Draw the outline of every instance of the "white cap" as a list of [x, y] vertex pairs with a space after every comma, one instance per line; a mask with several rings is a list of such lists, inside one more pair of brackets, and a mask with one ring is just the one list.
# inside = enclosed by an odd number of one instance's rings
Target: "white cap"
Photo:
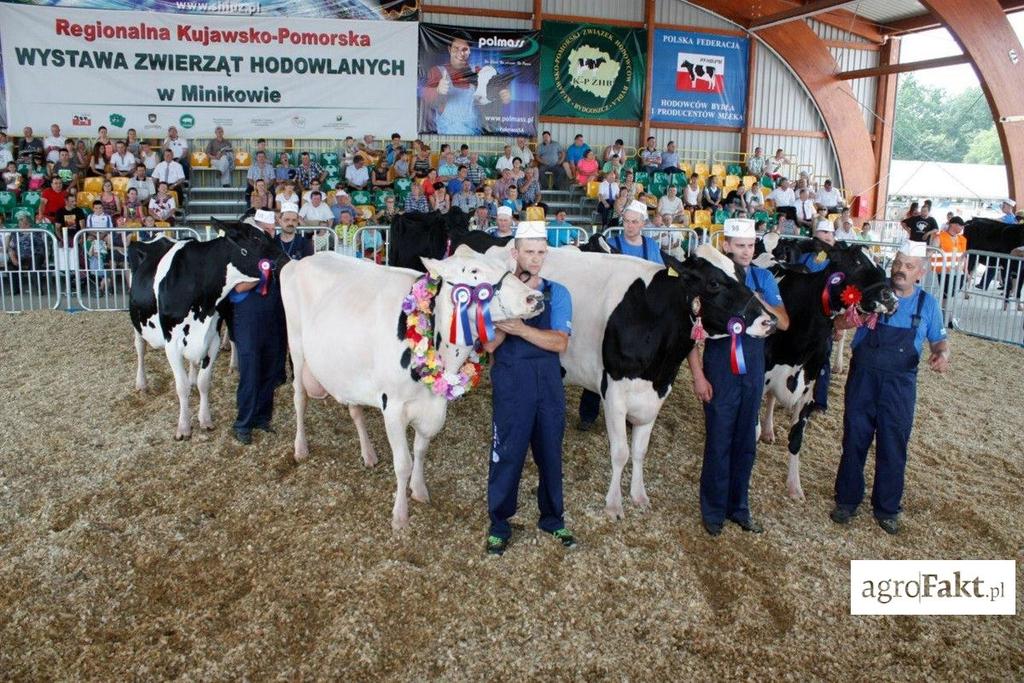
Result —
[[515, 239], [547, 239], [547, 230], [544, 221], [523, 221], [518, 224], [515, 233]]
[[1003, 203], [1008, 205], [1012, 207], [1010, 208], [1015, 208], [1016, 204], [1014, 200], [1010, 199], [1005, 199], [1004, 198]]
[[265, 210], [256, 210], [254, 217], [254, 221], [271, 225], [276, 225], [276, 217], [273, 211]]
[[646, 218], [648, 214], [648, 206], [643, 202], [634, 199], [630, 204], [626, 206], [623, 212], [630, 211], [638, 213]]
[[910, 257], [919, 258], [923, 258], [927, 256], [927, 244], [923, 242], [908, 240], [900, 246], [899, 253], [900, 253]]
[[724, 236], [730, 238], [736, 238], [753, 239], [756, 237], [755, 220], [749, 219], [731, 218], [724, 221]]
[[335, 194], [336, 197], [340, 197], [344, 196], [345, 197], [349, 196], [348, 193], [343, 190], [338, 190]]
[[512, 216], [512, 211], [511, 207], [504, 205], [498, 207], [497, 212], [497, 217], [505, 216], [511, 218]]
[[835, 230], [834, 226], [831, 221], [825, 220], [819, 220], [815, 227], [815, 231], [826, 232], [834, 232]]
[[282, 204], [281, 209], [281, 214], [290, 212], [294, 213], [298, 213], [299, 209], [297, 204], [289, 202]]

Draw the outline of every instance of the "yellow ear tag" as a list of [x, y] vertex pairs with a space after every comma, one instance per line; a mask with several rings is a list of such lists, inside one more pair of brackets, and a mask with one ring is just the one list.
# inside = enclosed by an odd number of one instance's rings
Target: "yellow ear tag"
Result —
[[668, 275], [671, 277], [679, 277], [679, 275], [677, 271], [675, 271], [675, 269], [669, 266], [668, 271]]
[[827, 255], [825, 251], [819, 251], [815, 258], [816, 263], [823, 263], [827, 259]]

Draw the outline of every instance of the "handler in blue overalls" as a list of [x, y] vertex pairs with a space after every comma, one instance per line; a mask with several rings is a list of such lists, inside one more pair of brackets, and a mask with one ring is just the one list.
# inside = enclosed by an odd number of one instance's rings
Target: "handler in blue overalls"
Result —
[[[642, 230], [647, 221], [648, 215], [647, 205], [634, 199], [622, 212], [623, 234], [608, 239], [609, 245], [622, 254], [632, 256], [663, 265], [663, 261], [659, 243], [652, 238], [642, 235]], [[600, 394], [584, 389], [582, 393], [579, 408], [579, 431], [588, 431], [598, 418], [600, 406]]]
[[[828, 354], [817, 380], [814, 393], [814, 408], [823, 412], [828, 409], [828, 396], [831, 374], [831, 357], [833, 346], [833, 338], [830, 334], [828, 341]], [[830, 262], [827, 254], [824, 250], [805, 254], [800, 261], [811, 273], [819, 272], [827, 268]], [[831, 246], [835, 245], [835, 229], [833, 223], [827, 220], [819, 220], [815, 227], [814, 237]]]
[[[277, 272], [271, 271], [268, 286], [262, 287], [263, 282], [238, 284], [229, 296], [234, 306], [232, 325], [232, 338], [236, 345], [239, 377], [237, 392], [238, 415], [234, 425], [234, 436], [240, 442], [247, 445], [252, 442], [252, 430], [257, 429], [272, 432], [270, 424], [273, 410], [273, 393], [284, 375], [286, 324]], [[275, 231], [275, 216], [272, 211], [258, 210], [253, 218], [253, 224], [274, 237]]]
[[[700, 483], [700, 504], [703, 526], [711, 536], [719, 535], [727, 518], [746, 531], [761, 533], [764, 527], [751, 516], [748, 500], [749, 483], [756, 452], [756, 429], [764, 385], [765, 341], [743, 334], [739, 336], [743, 352], [734, 356], [732, 338], [706, 340], [702, 361], [698, 348], [694, 348], [688, 358], [697, 397], [704, 402], [706, 431], [704, 455]], [[745, 283], [778, 320], [778, 330], [788, 329], [789, 320], [776, 283], [770, 272], [752, 265], [756, 240], [755, 221], [748, 219], [727, 219], [724, 225], [724, 251], [746, 272]]]
[[865, 496], [864, 466], [872, 440], [876, 446], [875, 474], [871, 502], [876, 522], [889, 534], [898, 534], [908, 446], [915, 412], [917, 371], [924, 340], [928, 339], [931, 353], [929, 364], [932, 370], [941, 373], [949, 368], [949, 348], [940, 307], [934, 297], [916, 285], [926, 274], [927, 260], [926, 243], [908, 241], [901, 248], [892, 265], [891, 284], [900, 300], [896, 312], [880, 319], [874, 330], [858, 327], [851, 344], [853, 351], [845, 393], [844, 428], [841, 459], [835, 483], [835, 507], [829, 516], [838, 524], [848, 524]]
[[499, 322], [494, 338], [483, 346], [493, 356], [492, 379], [493, 437], [488, 480], [488, 504], [490, 527], [486, 548], [488, 553], [499, 555], [506, 549], [511, 533], [508, 519], [516, 514], [518, 489], [528, 447], [532, 450], [539, 475], [537, 498], [540, 515], [537, 527], [551, 534], [566, 547], [575, 547], [575, 539], [564, 523], [562, 485], [562, 445], [565, 423], [565, 402], [559, 355], [566, 350], [571, 332], [572, 303], [568, 290], [558, 283], [539, 277], [547, 252], [547, 232], [543, 221], [524, 221], [517, 227], [513, 252], [516, 263], [515, 275], [532, 288], [543, 291], [546, 304], [541, 314], [526, 321], [518, 319]]

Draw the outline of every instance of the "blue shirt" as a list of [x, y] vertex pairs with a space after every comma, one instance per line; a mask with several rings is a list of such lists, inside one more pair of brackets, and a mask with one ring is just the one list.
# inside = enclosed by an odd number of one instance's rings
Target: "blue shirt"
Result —
[[783, 303], [777, 284], [773, 276], [768, 270], [752, 265], [747, 268], [745, 280], [745, 285], [752, 290], [760, 294], [767, 304], [774, 307], [781, 306]]
[[[890, 316], [880, 317], [879, 322], [898, 328], [910, 328], [912, 317], [916, 312], [918, 304], [918, 296], [926, 297], [921, 312], [921, 319], [917, 329], [915, 340], [915, 348], [920, 355], [925, 340], [934, 343], [945, 340], [947, 336], [942, 314], [940, 307], [936, 299], [919, 287], [915, 287], [915, 292], [907, 297], [899, 297], [899, 304], [896, 312]], [[850, 347], [855, 348], [867, 335], [869, 331], [866, 327], [861, 327], [856, 330]]]
[[550, 311], [550, 329], [562, 332], [571, 335], [572, 331], [572, 305], [570, 293], [562, 284], [548, 280], [544, 281], [549, 285], [550, 297], [548, 304]]
[[586, 143], [580, 146], [574, 144], [569, 146], [566, 152], [566, 159], [574, 164], [578, 163], [586, 154], [590, 149]]
[[820, 272], [829, 266], [829, 260], [827, 257], [819, 261], [818, 258], [818, 253], [808, 253], [801, 258], [800, 263], [806, 267], [810, 273]]
[[1012, 214], [1003, 214], [1001, 217], [1001, 221], [1008, 224], [1016, 224], [1017, 222], [1016, 216]]
[[640, 245], [633, 245], [628, 243], [623, 235], [620, 239], [613, 238], [610, 242], [611, 246], [618, 249], [622, 254], [639, 258], [644, 259], [646, 250], [646, 260], [660, 265], [664, 265], [661, 254], [659, 243], [652, 238], [645, 236], [642, 237], [644, 243]]
[[463, 181], [457, 177], [449, 180], [446, 187], [447, 193], [453, 197], [459, 194], [462, 190]]

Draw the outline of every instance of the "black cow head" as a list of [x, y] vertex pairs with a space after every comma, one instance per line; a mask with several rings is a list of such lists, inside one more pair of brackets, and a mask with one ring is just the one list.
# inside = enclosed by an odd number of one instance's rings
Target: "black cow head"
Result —
[[[890, 314], [895, 311], [898, 299], [888, 282], [884, 271], [864, 250], [863, 245], [841, 241], [832, 246], [815, 238], [803, 241], [801, 248], [804, 253], [823, 254], [822, 258], [828, 258], [829, 264], [827, 270], [830, 278], [826, 286], [829, 292], [831, 313], [836, 314], [844, 312], [852, 305], [861, 313]], [[835, 274], [842, 274], [841, 279]]]
[[272, 269], [278, 271], [290, 260], [276, 240], [261, 229], [247, 221], [228, 223], [215, 221], [216, 227], [223, 232], [222, 238], [229, 244], [228, 255], [230, 265], [247, 277], [260, 278], [259, 262], [265, 258], [272, 262]]
[[776, 329], [776, 319], [760, 302], [746, 285], [742, 270], [725, 255], [709, 245], [701, 245], [693, 256], [682, 262], [666, 254], [662, 256], [668, 267], [679, 275], [680, 287], [700, 302], [693, 308], [701, 317], [708, 336], [717, 337], [728, 335], [728, 322], [735, 317], [742, 318], [747, 334], [756, 337], [766, 337]]

